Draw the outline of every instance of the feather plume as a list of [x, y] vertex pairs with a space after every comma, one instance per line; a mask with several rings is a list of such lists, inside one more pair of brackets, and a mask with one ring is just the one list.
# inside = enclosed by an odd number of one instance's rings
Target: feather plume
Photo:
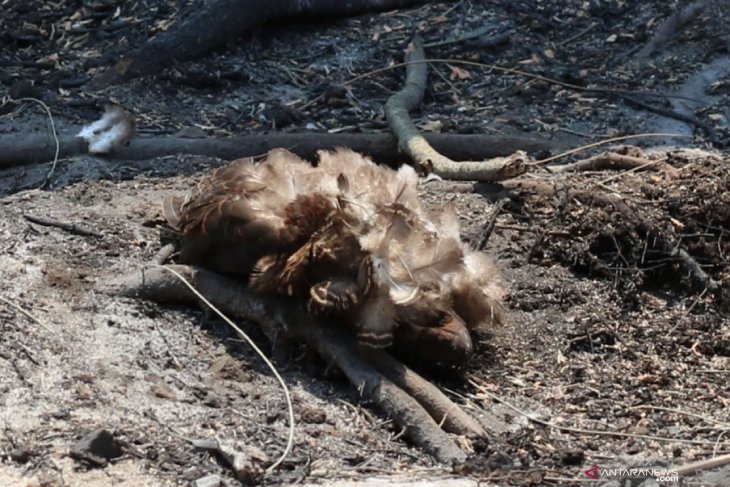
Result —
[[502, 302], [505, 292], [503, 285], [499, 279], [498, 274], [491, 259], [486, 254], [471, 251], [466, 255], [464, 270], [456, 275], [452, 287], [452, 293], [454, 309], [465, 321], [470, 328], [500, 325], [504, 322], [504, 306]]
[[83, 139], [87, 142], [89, 154], [101, 154], [108, 153], [125, 144], [134, 136], [136, 128], [134, 120], [131, 115], [120, 107], [111, 105], [106, 107], [105, 112], [101, 118], [83, 127], [76, 136]]

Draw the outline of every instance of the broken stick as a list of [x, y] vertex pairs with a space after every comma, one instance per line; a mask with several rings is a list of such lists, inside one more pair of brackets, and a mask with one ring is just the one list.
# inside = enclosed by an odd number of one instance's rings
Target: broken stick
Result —
[[715, 0], [698, 0], [679, 10], [669, 17], [662, 23], [658, 27], [653, 36], [635, 56], [632, 62], [641, 67], [651, 55], [669, 42], [673, 35], [679, 31], [710, 5]]
[[59, 228], [72, 234], [97, 238], [103, 238], [102, 234], [73, 223], [64, 222], [45, 217], [36, 216], [28, 214], [24, 214], [23, 217], [28, 221], [42, 226]]
[[606, 151], [596, 155], [570, 164], [546, 166], [549, 171], [554, 173], [578, 171], [594, 171], [611, 169], [626, 170], [644, 170], [663, 171], [672, 177], [678, 177], [679, 173], [676, 169], [662, 160], [649, 160], [641, 157], [609, 151]]
[[401, 149], [426, 173], [433, 173], [445, 179], [458, 180], [493, 181], [514, 177], [524, 172], [527, 155], [521, 150], [517, 150], [509, 156], [480, 161], [457, 162], [443, 155], [433, 148], [411, 120], [409, 112], [419, 106], [423, 99], [427, 80], [427, 67], [425, 53], [420, 40], [416, 38], [408, 47], [405, 58], [406, 64], [406, 81], [403, 88], [388, 99], [385, 105], [385, 113], [390, 127], [397, 138]]

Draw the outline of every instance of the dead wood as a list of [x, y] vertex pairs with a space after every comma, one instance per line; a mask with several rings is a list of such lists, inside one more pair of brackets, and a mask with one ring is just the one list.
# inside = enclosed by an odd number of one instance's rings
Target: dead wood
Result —
[[475, 249], [480, 251], [485, 249], [489, 239], [496, 225], [496, 221], [503, 209], [506, 203], [506, 199], [501, 199], [495, 206], [488, 218], [483, 230], [476, 237], [473, 241], [472, 246]]
[[685, 271], [698, 288], [708, 291], [713, 295], [717, 295], [721, 290], [721, 285], [703, 270], [701, 266], [683, 247], [678, 244], [670, 245], [667, 241], [664, 244], [665, 251], [679, 260], [680, 264]]
[[467, 414], [454, 403], [435, 386], [383, 351], [373, 351], [367, 355], [377, 370], [417, 400], [440, 425], [447, 431], [457, 434], [465, 435], [474, 438], [486, 436], [486, 432], [476, 420]]
[[99, 74], [85, 86], [90, 90], [97, 90], [137, 77], [155, 74], [172, 65], [199, 57], [235, 38], [255, 26], [271, 20], [286, 17], [338, 17], [356, 15], [371, 11], [394, 9], [424, 2], [417, 0], [353, 0], [345, 2], [338, 0], [271, 0], [263, 1], [215, 0], [211, 2], [200, 2], [201, 6], [185, 18], [181, 19], [168, 30], [161, 32], [127, 55], [107, 70]]
[[712, 3], [713, 0], [700, 0], [694, 2], [670, 16], [662, 23], [658, 27], [652, 37], [634, 57], [634, 63], [641, 65], [655, 52], [660, 49], [669, 42], [674, 35], [690, 22], [708, 6]]
[[548, 181], [536, 179], [527, 179], [518, 178], [502, 181], [500, 184], [503, 188], [511, 192], [531, 192], [545, 197], [554, 196], [558, 191], [557, 185]]
[[711, 458], [697, 461], [679, 466], [674, 468], [678, 476], [683, 477], [691, 475], [701, 471], [715, 469], [730, 464], [730, 454], [726, 454]]
[[402, 150], [426, 173], [433, 173], [446, 179], [461, 180], [491, 181], [510, 178], [522, 173], [525, 169], [524, 164], [527, 160], [526, 154], [520, 150], [516, 150], [510, 156], [481, 161], [470, 160], [463, 162], [457, 162], [431, 146], [426, 138], [420, 133], [411, 119], [409, 113], [420, 105], [424, 96], [427, 80], [427, 67], [425, 53], [420, 40], [416, 39], [408, 46], [405, 57], [406, 67], [406, 81], [403, 88], [388, 99], [385, 105], [385, 112], [389, 125], [396, 136]]
[[[385, 354], [372, 354], [371, 359], [376, 367], [386, 372], [391, 380], [378, 373], [359, 352], [354, 337], [340, 326], [318, 320], [307, 313], [294, 301], [256, 295], [239, 282], [217, 274], [190, 266], [170, 266], [180, 273], [204, 296], [226, 314], [258, 323], [265, 334], [273, 341], [283, 335], [303, 340], [315, 349], [322, 357], [338, 366], [365, 399], [371, 400], [404, 430], [404, 436], [443, 463], [453, 464], [464, 461], [466, 456], [439, 426], [428, 412], [433, 412], [439, 422], [446, 415], [445, 425], [457, 433], [467, 435], [484, 434], [479, 425], [469, 424], [466, 414], [461, 409], [414, 372]], [[135, 297], [161, 302], [177, 302], [194, 303], [198, 300], [183, 283], [162, 268], [148, 268], [103, 285], [104, 291], [120, 296]], [[392, 379], [398, 380], [398, 386]]]
[[28, 221], [42, 226], [59, 228], [72, 234], [97, 238], [102, 238], [103, 236], [99, 233], [76, 224], [72, 223], [59, 221], [49, 218], [36, 216], [28, 214], [22, 216]]
[[[404, 157], [399, 153], [397, 141], [391, 134], [344, 134], [314, 133], [254, 135], [224, 138], [137, 137], [128, 146], [120, 148], [104, 157], [117, 160], [141, 160], [181, 154], [201, 155], [230, 160], [241, 157], [263, 155], [273, 148], [284, 147], [302, 157], [312, 160], [318, 150], [345, 147], [370, 156], [378, 162], [400, 165]], [[425, 139], [441, 152], [455, 158], [469, 158], [492, 157], [511, 153], [518, 149], [535, 152], [559, 149], [558, 143], [539, 138], [469, 134], [428, 134]], [[56, 149], [54, 139], [48, 135], [34, 134], [17, 134], [10, 136], [0, 136], [0, 169], [53, 160]], [[74, 135], [59, 135], [59, 157], [64, 158], [88, 153], [86, 143]]]
[[722, 139], [711, 125], [701, 120], [693, 113], [688, 110], [680, 111], [669, 108], [662, 107], [647, 103], [627, 94], [622, 94], [621, 97], [631, 105], [638, 107], [662, 116], [684, 122], [703, 130], [707, 135], [712, 143], [717, 143]]
[[658, 160], [653, 161], [640, 157], [608, 151], [596, 155], [570, 164], [547, 166], [550, 171], [554, 173], [578, 171], [593, 171], [610, 169], [625, 170], [644, 170], [662, 171], [666, 172], [673, 177], [677, 177], [678, 173], [676, 169], [662, 161]]
[[166, 263], [177, 250], [176, 244], [172, 243], [168, 243], [159, 249], [153, 257], [151, 262], [156, 265], [162, 265]]

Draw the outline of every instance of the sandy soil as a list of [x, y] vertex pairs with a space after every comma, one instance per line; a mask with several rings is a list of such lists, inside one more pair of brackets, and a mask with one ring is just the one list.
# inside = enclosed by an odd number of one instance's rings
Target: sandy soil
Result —
[[[508, 327], [478, 337], [479, 352], [464, 374], [439, 383], [479, 418], [497, 417], [508, 426], [472, 448], [471, 460], [455, 469], [445, 468], [399, 438], [399, 431], [340, 377], [295, 344], [275, 360], [292, 390], [297, 418], [295, 447], [283, 467], [264, 482], [269, 485], [391, 478], [412, 480], [479, 479], [497, 485], [572, 484], [584, 479], [587, 468], [672, 467], [730, 452], [727, 434], [730, 423], [730, 329], [728, 322], [730, 155], [725, 149], [730, 91], [723, 59], [728, 56], [727, 11], [710, 9], [638, 69], [629, 62], [660, 21], [687, 2], [587, 2], [569, 6], [546, 1], [448, 3], [348, 19], [314, 23], [293, 22], [261, 28], [204, 59], [92, 95], [73, 85], [106, 62], [100, 53], [140, 42], [179, 16], [164, 0], [141, 2], [99, 2], [60, 2], [50, 16], [45, 1], [32, 11], [11, 0], [0, 23], [0, 96], [22, 80], [35, 83], [33, 95], [48, 102], [58, 127], [69, 129], [96, 118], [104, 101], [115, 101], [136, 114], [141, 136], [194, 129], [201, 136], [270, 131], [385, 130], [381, 104], [403, 79], [400, 70], [386, 71], [340, 88], [347, 79], [398, 61], [412, 33], [419, 30], [428, 44], [444, 40], [449, 34], [487, 25], [511, 34], [510, 44], [487, 48], [456, 44], [430, 48], [431, 57], [468, 59], [512, 67], [578, 84], [677, 94], [701, 86], [705, 104], [693, 110], [712, 127], [712, 132], [681, 125], [692, 138], [660, 141], [665, 147], [644, 148], [645, 157], [663, 160], [677, 172], [551, 174], [536, 169], [530, 177], [557, 189], [553, 195], [492, 185], [438, 181], [421, 184], [424, 203], [434, 211], [451, 200], [458, 206], [466, 239], [476, 241], [501, 203], [486, 250], [494, 255], [510, 289]], [[102, 282], [148, 263], [159, 247], [159, 204], [166, 194], [182, 194], [206, 171], [226, 161], [184, 156], [130, 163], [83, 157], [60, 162], [48, 187], [40, 189], [49, 165], [0, 170], [0, 296], [12, 304], [0, 303], [0, 395], [3, 429], [0, 439], [0, 485], [185, 485], [212, 474], [229, 486], [237, 482], [223, 460], [190, 444], [194, 439], [233, 438], [275, 457], [285, 446], [287, 424], [282, 392], [261, 361], [218, 320], [198, 310], [110, 297], [98, 291]], [[432, 66], [431, 89], [417, 122], [426, 129], [459, 132], [533, 133], [576, 145], [602, 137], [666, 128], [667, 120], [610, 96], [575, 91], [480, 68], [437, 63]], [[100, 469], [68, 455], [77, 440], [99, 427], [111, 431], [125, 453]], [[24, 130], [46, 130], [46, 120], [34, 104], [5, 103], [0, 111], [0, 137]], [[684, 249], [721, 288], [714, 294], [688, 272], [673, 249]], [[28, 222], [27, 214], [73, 223], [98, 235], [85, 236]], [[692, 477], [703, 485], [729, 485], [728, 467]], [[80, 19], [99, 30], [59, 35]], [[272, 348], [252, 323], [245, 327], [267, 351]], [[693, 75], [711, 71], [716, 79], [702, 82]], [[130, 25], [119, 29], [105, 28], [120, 18]], [[492, 398], [491, 393], [528, 415], [533, 420]], [[621, 205], [590, 195], [613, 195]]]

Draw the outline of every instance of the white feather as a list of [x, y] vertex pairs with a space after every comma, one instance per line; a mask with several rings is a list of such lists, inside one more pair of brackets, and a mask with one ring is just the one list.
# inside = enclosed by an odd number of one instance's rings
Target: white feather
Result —
[[128, 113], [118, 107], [113, 106], [108, 108], [100, 119], [85, 126], [78, 132], [77, 137], [84, 139], [87, 143], [89, 152], [93, 154], [99, 154], [108, 153], [125, 143], [133, 137], [135, 129], [134, 121]]

